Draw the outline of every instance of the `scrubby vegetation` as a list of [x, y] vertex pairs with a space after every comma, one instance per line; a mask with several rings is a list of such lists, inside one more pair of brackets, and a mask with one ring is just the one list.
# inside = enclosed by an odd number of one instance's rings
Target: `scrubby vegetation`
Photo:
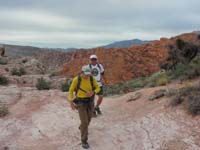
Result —
[[64, 83], [61, 84], [61, 90], [64, 92], [70, 91], [69, 90], [71, 84], [71, 80], [70, 79], [66, 79]]
[[1, 75], [0, 76], [0, 85], [7, 85], [9, 81], [8, 80], [7, 78]]
[[3, 61], [0, 57], [0, 65], [6, 65], [7, 63], [4, 59]]
[[171, 105], [174, 106], [180, 105], [181, 103], [185, 102], [186, 107], [188, 111], [189, 112], [194, 115], [200, 114], [200, 82], [198, 85], [188, 86], [180, 89], [175, 93], [174, 94], [173, 98], [171, 102]]
[[8, 109], [9, 108], [4, 105], [0, 103], [0, 117], [4, 117], [9, 113]]
[[136, 79], [134, 79], [125, 83], [121, 83], [114, 85], [107, 86], [105, 92], [106, 90], [105, 95], [110, 95], [123, 93], [124, 89], [128, 89], [131, 91], [139, 89], [146, 87], [150, 87], [161, 86], [165, 85], [175, 80], [183, 80], [192, 79], [196, 77], [200, 76], [200, 42], [198, 38], [197, 39], [196, 43], [192, 43], [186, 42], [180, 39], [177, 39], [175, 45], [169, 45], [169, 55], [166, 62], [162, 64], [161, 65], [161, 71], [158, 72], [146, 77], [140, 77]]
[[150, 76], [144, 77], [140, 77], [126, 82], [120, 83], [114, 85], [110, 85], [105, 87], [105, 91], [104, 94], [107, 95], [122, 94], [126, 92], [127, 91], [133, 91], [138, 90], [145, 87], [150, 87], [161, 86], [165, 85], [170, 82], [168, 75], [165, 71], [160, 71], [156, 73], [155, 73]]
[[40, 78], [37, 80], [36, 87], [38, 90], [49, 90], [50, 88], [50, 82], [47, 82], [44, 78]]
[[49, 77], [53, 77], [61, 75], [60, 74], [60, 72], [56, 71], [52, 72], [51, 72], [49, 76]]
[[13, 68], [11, 71], [12, 76], [13, 75], [20, 76], [27, 74], [26, 73], [25, 69], [21, 67], [22, 68], [16, 69], [18, 68]]
[[64, 93], [65, 92], [69, 91], [70, 84], [69, 86], [67, 82], [64, 82], [63, 84], [62, 82], [61, 89]]

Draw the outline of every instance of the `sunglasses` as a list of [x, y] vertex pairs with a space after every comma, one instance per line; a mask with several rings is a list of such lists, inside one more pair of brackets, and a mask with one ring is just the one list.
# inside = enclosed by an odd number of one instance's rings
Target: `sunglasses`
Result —
[[92, 58], [91, 60], [98, 60], [96, 58]]

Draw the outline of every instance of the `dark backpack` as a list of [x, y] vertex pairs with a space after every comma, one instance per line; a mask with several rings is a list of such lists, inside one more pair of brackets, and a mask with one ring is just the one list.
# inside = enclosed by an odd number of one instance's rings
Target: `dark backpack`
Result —
[[[80, 90], [86, 93], [88, 91], [83, 90], [85, 89], [80, 88], [81, 81], [81, 77], [79, 73], [78, 77], [78, 81], [77, 86], [75, 91], [75, 95], [77, 95], [78, 90]], [[90, 83], [92, 87], [93, 92], [95, 89], [93, 81], [94, 80], [92, 76], [90, 76]]]

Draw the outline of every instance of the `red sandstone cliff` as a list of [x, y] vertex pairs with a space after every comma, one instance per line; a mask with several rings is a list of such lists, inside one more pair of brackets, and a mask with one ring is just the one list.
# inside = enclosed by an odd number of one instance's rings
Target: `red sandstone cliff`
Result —
[[184, 40], [191, 41], [196, 41], [196, 34], [190, 33], [178, 36], [168, 39], [166, 38], [161, 38], [160, 40], [139, 46], [133, 46], [129, 48], [118, 48], [120, 49], [112, 48], [110, 49], [98, 48], [86, 50], [80, 50], [72, 53], [71, 58], [64, 66], [62, 71], [63, 75], [68, 77], [72, 77], [76, 75], [81, 70], [81, 66], [89, 63], [89, 57], [91, 54], [95, 54], [99, 57], [99, 62], [103, 64], [105, 68], [106, 72], [106, 76], [110, 84], [124, 81], [132, 79], [136, 77], [149, 75], [159, 70], [159, 64], [166, 59], [168, 51], [167, 45], [174, 43], [177, 38], [180, 38]]

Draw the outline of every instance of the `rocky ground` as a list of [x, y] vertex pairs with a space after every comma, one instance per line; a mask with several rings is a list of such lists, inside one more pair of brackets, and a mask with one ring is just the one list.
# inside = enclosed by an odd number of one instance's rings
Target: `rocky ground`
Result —
[[[127, 102], [131, 96], [135, 94], [135, 92], [129, 93], [125, 95], [115, 96], [105, 98], [102, 106], [103, 114], [98, 117], [93, 119], [90, 125], [89, 132], [89, 142], [92, 150], [108, 150], [112, 149], [121, 150], [200, 150], [200, 117], [193, 117], [185, 112], [182, 106], [175, 108], [171, 108], [169, 105], [169, 98], [164, 97], [153, 101], [149, 101], [148, 98], [154, 91], [161, 89], [167, 89], [170, 87], [178, 87], [179, 85], [173, 84], [166, 87], [160, 87], [144, 89], [140, 90], [142, 96], [135, 101]], [[33, 87], [22, 87], [15, 85], [11, 85], [7, 86], [0, 86], [0, 100], [8, 105], [10, 113], [5, 117], [0, 119], [0, 150], [48, 150], [81, 150], [80, 139], [80, 134], [78, 129], [79, 123], [78, 113], [71, 110], [67, 102], [67, 93], [64, 93], [58, 90], [40, 91], [37, 90]]]

